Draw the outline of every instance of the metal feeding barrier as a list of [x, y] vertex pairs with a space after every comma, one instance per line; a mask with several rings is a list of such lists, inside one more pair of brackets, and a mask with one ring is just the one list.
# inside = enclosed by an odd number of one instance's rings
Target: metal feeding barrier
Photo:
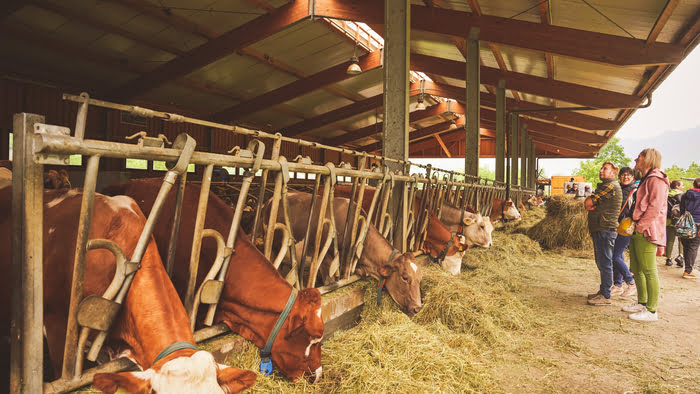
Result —
[[[234, 247], [249, 194], [253, 196], [252, 241], [261, 233], [263, 254], [277, 268], [286, 270], [285, 277], [294, 288], [315, 287], [320, 268], [325, 263], [328, 282], [319, 288], [324, 293], [358, 280], [354, 270], [361, 255], [369, 228], [373, 225], [403, 252], [421, 248], [426, 232], [429, 211], [439, 214], [444, 202], [462, 208], [470, 206], [485, 216], [490, 214], [493, 198], [507, 198], [505, 184], [425, 166], [426, 175], [407, 175], [413, 163], [284, 136], [190, 118], [179, 115], [91, 99], [84, 93], [79, 96], [64, 95], [64, 99], [79, 103], [74, 134], [68, 128], [44, 124], [43, 116], [23, 113], [14, 116], [14, 164], [13, 215], [13, 279], [23, 285], [14, 287], [12, 299], [23, 308], [14, 308], [12, 333], [11, 388], [29, 392], [70, 390], [87, 384], [97, 372], [115, 372], [132, 366], [131, 362], [121, 359], [83, 371], [83, 356], [91, 329], [98, 332], [87, 353], [88, 360], [95, 361], [129, 288], [168, 194], [178, 180], [173, 226], [165, 264], [168, 274], [173, 275], [174, 258], [189, 164], [204, 166], [196, 218], [187, 287], [183, 302], [193, 329], [199, 306], [207, 305], [205, 325], [211, 326], [230, 262], [236, 257]], [[42, 283], [43, 164], [67, 165], [69, 155], [78, 154], [88, 156], [77, 237], [62, 376], [54, 382], [43, 384], [43, 316]], [[102, 158], [163, 160], [168, 170], [132, 256], [128, 257], [114, 242], [89, 238], [99, 163]], [[90, 105], [128, 112], [139, 116], [217, 128], [253, 137], [245, 148], [235, 147], [226, 154], [195, 152], [196, 141], [186, 134], [180, 134], [169, 148], [165, 146], [167, 139], [140, 133], [135, 144], [85, 139], [86, 116]], [[214, 165], [245, 169], [244, 175], [227, 189], [235, 191], [229, 201], [236, 201], [228, 236], [204, 226]], [[288, 193], [292, 186], [289, 172], [313, 174], [312, 197], [305, 239], [298, 256], [292, 229]], [[115, 257], [117, 267], [115, 277], [103, 295], [82, 299], [87, 250], [106, 249]], [[301, 155], [289, 162], [280, 152], [282, 141], [352, 155], [357, 158], [357, 169], [346, 163], [318, 165]], [[202, 240], [205, 236], [213, 238], [217, 245], [216, 260], [202, 284], [196, 283]], [[349, 179], [350, 201], [343, 230], [336, 227], [334, 198], [339, 179]], [[198, 342], [228, 330], [220, 324], [195, 332]], [[535, 190], [513, 187], [508, 195], [517, 203]], [[361, 210], [368, 187], [374, 187], [370, 208], [366, 213]], [[273, 238], [280, 233], [282, 249], [273, 257]], [[270, 219], [264, 224], [262, 212], [269, 200]], [[387, 163], [398, 164], [403, 170], [395, 173], [387, 169]], [[318, 229], [314, 238], [309, 240], [311, 226]], [[392, 201], [399, 201], [398, 210], [392, 209]], [[371, 160], [382, 165], [370, 169]], [[272, 174], [274, 181], [271, 187], [267, 180]], [[320, 213], [312, 223], [314, 209]], [[264, 138], [272, 148], [267, 152]]]

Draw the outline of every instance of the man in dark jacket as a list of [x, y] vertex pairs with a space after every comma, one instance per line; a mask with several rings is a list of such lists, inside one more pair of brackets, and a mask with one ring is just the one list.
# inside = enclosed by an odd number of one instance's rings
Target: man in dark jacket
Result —
[[[680, 207], [681, 213], [690, 212], [696, 224], [700, 223], [700, 178], [696, 178], [693, 183], [693, 188], [688, 190], [682, 197]], [[685, 263], [685, 270], [683, 274], [683, 278], [690, 279], [696, 279], [698, 276], [693, 271], [695, 260], [697, 255], [698, 247], [700, 247], [700, 236], [697, 235], [693, 238], [679, 238], [682, 244]]]
[[612, 259], [615, 240], [617, 236], [618, 216], [622, 201], [622, 191], [617, 179], [618, 168], [613, 162], [604, 162], [599, 173], [601, 181], [593, 194], [584, 200], [584, 205], [588, 213], [588, 223], [589, 231], [593, 240], [596, 264], [600, 272], [601, 282], [599, 292], [588, 295], [588, 305], [611, 305], [610, 296], [610, 291], [613, 284], [613, 263]]

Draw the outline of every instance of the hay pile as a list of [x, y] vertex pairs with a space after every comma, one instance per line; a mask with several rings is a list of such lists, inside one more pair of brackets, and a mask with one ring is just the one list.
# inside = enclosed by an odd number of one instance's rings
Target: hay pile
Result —
[[527, 231], [527, 234], [533, 239], [539, 242], [542, 248], [549, 250], [559, 248], [565, 248], [578, 250], [591, 248], [592, 242], [588, 230], [588, 226], [587, 213], [584, 208], [582, 200], [576, 200], [566, 196], [554, 196], [547, 202], [547, 210], [546, 217]]
[[532, 207], [534, 208], [524, 210], [520, 212], [521, 214], [522, 220], [518, 221], [511, 221], [503, 224], [503, 230], [510, 232], [515, 232], [519, 233], [526, 234], [530, 228], [538, 223], [545, 218], [546, 214], [546, 208], [542, 206]]

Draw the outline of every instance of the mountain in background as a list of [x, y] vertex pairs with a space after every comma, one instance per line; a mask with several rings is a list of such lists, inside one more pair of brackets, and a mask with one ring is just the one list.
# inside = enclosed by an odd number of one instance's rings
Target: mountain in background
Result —
[[633, 139], [621, 137], [620, 143], [624, 148], [627, 156], [634, 160], [640, 151], [646, 148], [654, 148], [660, 151], [662, 155], [662, 168], [667, 168], [676, 165], [683, 168], [687, 168], [693, 161], [700, 164], [700, 126], [688, 130], [667, 132], [655, 137], [643, 139]]

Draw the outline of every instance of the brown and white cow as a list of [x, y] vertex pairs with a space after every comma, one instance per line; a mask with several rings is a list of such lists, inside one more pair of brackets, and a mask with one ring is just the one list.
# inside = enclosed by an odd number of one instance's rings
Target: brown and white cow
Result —
[[71, 184], [66, 169], [54, 170], [53, 169], [48, 171], [47, 175], [45, 176], [44, 185], [45, 189], [52, 189], [71, 188]]
[[510, 198], [506, 199], [505, 201], [499, 198], [494, 198], [492, 205], [492, 210], [490, 215], [491, 221], [495, 223], [500, 220], [510, 221], [513, 220], [521, 220], [521, 215], [514, 203]]
[[[215, 323], [223, 322], [234, 332], [251, 341], [262, 349], [292, 290], [291, 286], [256, 248], [241, 229], [234, 245], [235, 252], [225, 277], [223, 291], [214, 320]], [[312, 381], [318, 380], [322, 375], [321, 358], [321, 340], [325, 329], [321, 314], [321, 297], [318, 289], [305, 289], [300, 291], [290, 312], [279, 332], [273, 345], [271, 359], [281, 372], [293, 380], [304, 375]], [[173, 273], [173, 282], [180, 296], [184, 297], [186, 291], [200, 186], [188, 183], [185, 191]], [[138, 179], [126, 183], [108, 186], [102, 193], [113, 195], [126, 195], [133, 198], [146, 214], [152, 209], [162, 179]], [[210, 192], [204, 229], [215, 229], [226, 238], [229, 231], [234, 212], [225, 202]], [[166, 200], [163, 209], [163, 214], [153, 232], [161, 256], [167, 256], [176, 192], [173, 188]], [[210, 238], [205, 238], [202, 244], [197, 284], [199, 286], [215, 260], [217, 244]]]
[[[365, 241], [363, 251], [357, 264], [355, 272], [361, 276], [374, 278], [380, 283], [385, 279], [385, 285], [388, 292], [404, 313], [410, 316], [418, 312], [421, 307], [420, 282], [422, 278], [422, 270], [411, 253], [394, 253], [394, 247], [384, 238], [374, 226], [370, 224]], [[305, 236], [311, 202], [311, 194], [302, 192], [288, 192], [289, 210], [294, 213], [290, 218], [293, 236], [297, 244], [297, 252], [300, 253]], [[339, 240], [343, 237], [349, 201], [347, 198], [335, 197], [333, 203], [337, 236]], [[312, 223], [317, 223], [320, 209], [320, 196], [312, 217]], [[269, 218], [270, 202], [264, 208], [264, 217]], [[309, 235], [310, 239], [315, 239], [317, 229], [312, 227]], [[278, 214], [277, 222], [283, 222], [283, 214], [281, 209]], [[326, 217], [331, 217], [329, 209]], [[266, 218], [263, 223], [268, 223]]]
[[[120, 388], [133, 393], [182, 393], [201, 392], [226, 393], [243, 390], [251, 386], [257, 377], [255, 373], [217, 364], [210, 353], [196, 350], [193, 345], [194, 340], [185, 311], [163, 267], [155, 242], [151, 240], [128, 292], [121, 311], [110, 332], [106, 345], [116, 354], [128, 357], [141, 368], [143, 372], [103, 373], [94, 376], [94, 385], [103, 392], [114, 393]], [[43, 253], [44, 281], [44, 326], [54, 371], [60, 371], [63, 357], [74, 254], [82, 195], [77, 189], [65, 190], [48, 190], [44, 192]], [[96, 194], [89, 239], [108, 239], [118, 244], [127, 256], [131, 256], [146, 220], [134, 201], [126, 197], [109, 197]], [[84, 292], [84, 296], [101, 295], [110, 283], [115, 272], [115, 260], [112, 254], [104, 250], [92, 250], [87, 253]], [[10, 271], [11, 249], [11, 186], [0, 190], [0, 264], [4, 273]], [[156, 361], [161, 352], [175, 343], [185, 343], [193, 346], [175, 351]], [[9, 326], [9, 303], [0, 303], [0, 316], [6, 330]], [[0, 289], [0, 298], [8, 300], [13, 283], [9, 281]]]
[[491, 234], [493, 230], [493, 226], [488, 218], [483, 218], [480, 214], [472, 213], [466, 213], [462, 216], [463, 224], [460, 235], [459, 228], [456, 232], [450, 230], [442, 221], [438, 220], [435, 214], [430, 211], [429, 222], [427, 229], [426, 237], [423, 247], [423, 251], [435, 262], [440, 264], [444, 270], [455, 275], [460, 273], [462, 259], [466, 250], [472, 246], [478, 246], [487, 248], [492, 245], [492, 241]]

